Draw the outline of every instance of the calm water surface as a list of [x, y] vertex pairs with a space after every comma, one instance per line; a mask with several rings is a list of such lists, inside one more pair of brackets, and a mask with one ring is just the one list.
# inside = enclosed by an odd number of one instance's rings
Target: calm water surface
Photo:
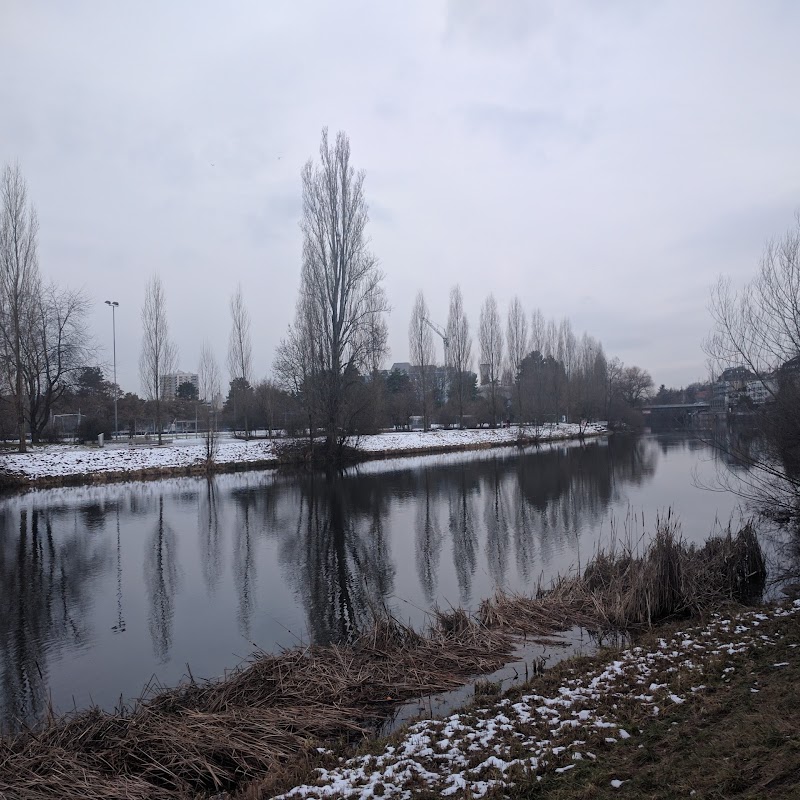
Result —
[[613, 438], [603, 441], [519, 452], [513, 449], [369, 463], [333, 479], [262, 472], [217, 477], [39, 491], [0, 499], [0, 726], [6, 730], [40, 719], [50, 701], [59, 712], [96, 703], [107, 708], [138, 695], [151, 677], [168, 686], [180, 681], [189, 666], [195, 677], [218, 677], [258, 647], [268, 651], [302, 642], [338, 641], [368, 621], [373, 610], [385, 608], [420, 626], [432, 606], [475, 606], [498, 589], [525, 590], [573, 567], [633, 511], [651, 528], [657, 512], [672, 506], [688, 540], [703, 541], [719, 519], [726, 522], [736, 507], [735, 497], [696, 488], [696, 478], [711, 480], [715, 467], [710, 450], [700, 441], [677, 437]]

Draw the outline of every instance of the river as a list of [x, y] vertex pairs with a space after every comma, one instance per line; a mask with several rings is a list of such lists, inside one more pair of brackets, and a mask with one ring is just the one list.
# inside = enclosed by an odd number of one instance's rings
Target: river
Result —
[[384, 608], [417, 626], [423, 625], [432, 606], [473, 607], [499, 589], [524, 592], [584, 562], [614, 528], [619, 536], [653, 529], [656, 515], [671, 508], [681, 521], [686, 539], [699, 542], [735, 512], [736, 497], [698, 489], [697, 482], [712, 483], [716, 465], [710, 448], [687, 435], [638, 437], [616, 436], [596, 441], [522, 450], [508, 449], [370, 462], [336, 477], [254, 472], [218, 476], [212, 481], [189, 478], [36, 491], [0, 498], [0, 727], [6, 732], [41, 719], [50, 705], [59, 713], [96, 704], [107, 709], [140, 695], [146, 685], [174, 685], [190, 670], [196, 679], [220, 676], [258, 648], [270, 651], [300, 643], [341, 641]]

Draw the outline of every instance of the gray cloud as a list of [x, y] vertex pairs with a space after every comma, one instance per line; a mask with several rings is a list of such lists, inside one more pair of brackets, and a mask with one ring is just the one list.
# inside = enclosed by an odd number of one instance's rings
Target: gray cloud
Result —
[[408, 318], [416, 290], [423, 288], [435, 320], [445, 322], [449, 287], [460, 282], [474, 331], [484, 295], [493, 290], [503, 311], [513, 295], [602, 339], [609, 353], [649, 368], [658, 383], [686, 383], [704, 375], [707, 289], [721, 271], [743, 281], [755, 269], [765, 239], [786, 229], [800, 200], [800, 163], [795, 155], [800, 113], [794, 94], [800, 75], [795, 38], [800, 12], [798, 4], [709, 2], [688, 9], [677, 3], [420, 2], [391, 5], [366, 2], [208, 5], [191, 2], [116, 4], [5, 4], [0, 12], [0, 73], [0, 162], [20, 159], [41, 218], [41, 269], [64, 283], [85, 286], [97, 303], [93, 325], [101, 344], [111, 337], [104, 299], [118, 299], [118, 370], [124, 387], [138, 389], [139, 314], [146, 276], [157, 270], [164, 279], [172, 328], [185, 370], [196, 365], [202, 339], [209, 338], [222, 358], [227, 343], [229, 296], [241, 282], [253, 315], [255, 369], [265, 375], [293, 310], [300, 269], [300, 169], [317, 152], [322, 125], [349, 132], [356, 165], [366, 170], [372, 244], [386, 274], [393, 361], [406, 359]]

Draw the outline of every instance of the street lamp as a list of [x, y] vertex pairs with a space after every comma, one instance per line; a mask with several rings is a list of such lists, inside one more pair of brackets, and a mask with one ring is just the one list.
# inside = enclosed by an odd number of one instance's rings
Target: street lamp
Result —
[[116, 361], [115, 328], [115, 310], [120, 304], [116, 301], [105, 300], [105, 304], [111, 307], [112, 313], [113, 356], [114, 382], [114, 412], [115, 416], [114, 437], [116, 440], [118, 433], [117, 400], [118, 391], [117, 388]]

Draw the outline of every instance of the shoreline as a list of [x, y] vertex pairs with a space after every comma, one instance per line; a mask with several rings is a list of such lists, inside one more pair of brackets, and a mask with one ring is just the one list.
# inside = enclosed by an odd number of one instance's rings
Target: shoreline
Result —
[[554, 796], [568, 800], [615, 798], [621, 790], [633, 797], [737, 796], [795, 797], [799, 761], [795, 736], [800, 715], [798, 700], [800, 599], [758, 608], [734, 607], [706, 618], [661, 625], [630, 645], [604, 647], [592, 656], [574, 656], [504, 692], [492, 684], [477, 687], [471, 702], [451, 715], [423, 717], [390, 736], [364, 740], [360, 746], [321, 748], [296, 772], [263, 779], [252, 788], [253, 795], [284, 800], [408, 796], [503, 799]]
[[[189, 451], [190, 447], [153, 446], [148, 448], [110, 447], [106, 449], [87, 447], [80, 449], [70, 445], [51, 445], [42, 450], [31, 449], [27, 454], [7, 453], [0, 454], [0, 490], [16, 491], [137, 481], [150, 481], [179, 477], [200, 477], [219, 474], [297, 467], [281, 460], [274, 450], [275, 443], [290, 441], [286, 439], [232, 440], [245, 458], [223, 456], [209, 467], [197, 459], [175, 464], [146, 463], [149, 457], [156, 463], [162, 455]], [[404, 432], [366, 436], [355, 439], [355, 456], [345, 467], [373, 461], [503, 448], [536, 446], [598, 438], [609, 434], [608, 429], [596, 423], [580, 433], [574, 423], [543, 428], [538, 435], [520, 435], [518, 428], [482, 429], [475, 431], [440, 430], [423, 433]], [[105, 463], [101, 468], [77, 467], [82, 461], [78, 454], [85, 454], [87, 463], [96, 455], [103, 454]], [[64, 454], [75, 455], [71, 471], [58, 471], [58, 457]], [[114, 462], [130, 461], [131, 454], [142, 456], [143, 465], [121, 469]], [[33, 457], [45, 463], [32, 471], [24, 461]], [[411, 439], [416, 443], [406, 447], [397, 446], [402, 437]], [[372, 447], [380, 438], [388, 440], [389, 447]], [[420, 441], [428, 437], [438, 439], [435, 443], [419, 445]], [[250, 457], [252, 448], [263, 451], [263, 457]], [[453, 434], [471, 433], [471, 437], [457, 437]], [[231, 451], [230, 441], [224, 440], [227, 449]], [[47, 461], [51, 461], [49, 473]]]

